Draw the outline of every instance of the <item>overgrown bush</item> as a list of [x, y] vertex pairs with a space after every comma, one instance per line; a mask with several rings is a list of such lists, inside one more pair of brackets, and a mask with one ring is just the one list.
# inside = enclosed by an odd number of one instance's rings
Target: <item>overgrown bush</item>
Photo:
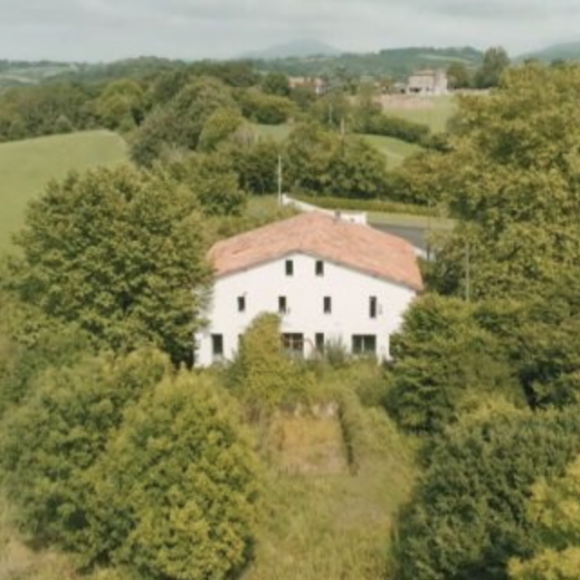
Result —
[[234, 392], [247, 407], [250, 418], [257, 420], [269, 414], [279, 405], [299, 398], [307, 393], [311, 378], [308, 374], [306, 368], [297, 361], [293, 361], [283, 350], [280, 335], [280, 318], [274, 314], [262, 314], [255, 319], [241, 338], [236, 358], [229, 370], [229, 381]]
[[158, 352], [147, 349], [116, 360], [110, 354], [88, 357], [73, 366], [51, 369], [39, 376], [32, 393], [25, 403], [10, 413], [3, 422], [0, 434], [0, 470], [2, 482], [9, 496], [18, 505], [22, 526], [40, 540], [59, 543], [66, 548], [77, 549], [83, 540], [86, 529], [87, 486], [83, 475], [104, 449], [108, 438], [121, 422], [125, 407], [138, 399], [143, 392], [155, 385], [170, 368], [169, 360]]
[[90, 487], [88, 529], [85, 535], [85, 557], [89, 562], [108, 561], [133, 569], [140, 577], [162, 580], [223, 580], [231, 578], [247, 563], [252, 553], [256, 498], [258, 489], [256, 476], [257, 466], [248, 444], [239, 434], [235, 416], [215, 383], [204, 377], [184, 372], [175, 379], [168, 378], [151, 391], [146, 392], [136, 406], [128, 410], [122, 426], [94, 467], [86, 475], [84, 482]]

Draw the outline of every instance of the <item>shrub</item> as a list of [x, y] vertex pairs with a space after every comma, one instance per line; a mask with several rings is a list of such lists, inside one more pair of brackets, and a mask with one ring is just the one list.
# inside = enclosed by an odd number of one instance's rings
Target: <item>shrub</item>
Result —
[[247, 562], [251, 554], [253, 542], [254, 505], [257, 493], [256, 464], [248, 445], [235, 427], [235, 418], [216, 384], [204, 377], [183, 372], [175, 379], [166, 379], [153, 390], [145, 393], [137, 405], [128, 411], [122, 427], [84, 480], [91, 486], [89, 527], [86, 537], [85, 557], [90, 561], [108, 561], [131, 568], [141, 577], [163, 580], [203, 580], [209, 578], [217, 580], [232, 578]]
[[300, 364], [290, 359], [282, 349], [280, 337], [280, 318], [274, 314], [262, 314], [255, 319], [242, 336], [236, 358], [229, 371], [229, 379], [234, 391], [247, 407], [250, 417], [255, 420], [268, 415], [280, 404], [307, 392], [310, 378]]
[[83, 475], [103, 450], [111, 432], [119, 426], [125, 406], [139, 397], [141, 393], [156, 384], [169, 369], [169, 359], [155, 351], [147, 349], [120, 359], [107, 355], [86, 358], [72, 367], [48, 370], [37, 379], [33, 393], [25, 404], [14, 411], [4, 420], [0, 434], [0, 464], [2, 480], [9, 496], [18, 506], [23, 526], [41, 540], [55, 541], [67, 548], [77, 548], [85, 531], [87, 490]]

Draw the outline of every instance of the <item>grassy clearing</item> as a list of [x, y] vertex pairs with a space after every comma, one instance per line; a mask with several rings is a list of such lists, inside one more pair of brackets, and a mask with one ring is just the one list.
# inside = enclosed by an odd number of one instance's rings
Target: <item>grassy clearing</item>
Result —
[[[424, 106], [416, 107], [412, 107], [405, 105], [405, 99], [394, 100], [386, 103], [384, 109], [387, 114], [408, 120], [428, 125], [435, 132], [441, 132], [445, 130], [447, 123], [457, 110], [457, 105], [453, 96], [442, 96], [438, 97], [423, 98]], [[420, 99], [416, 97], [410, 97], [416, 102]]]
[[382, 410], [361, 408], [358, 438], [354, 445], [357, 468], [355, 473], [347, 464], [344, 443], [338, 417], [279, 416], [272, 427], [274, 455], [267, 473], [263, 520], [260, 528], [255, 561], [244, 576], [244, 580], [340, 580], [346, 578], [361, 580], [383, 578], [389, 565], [389, 539], [394, 517], [411, 490], [415, 475], [411, 446], [394, 428]]
[[[408, 157], [422, 150], [420, 146], [408, 143], [395, 138], [362, 134], [355, 135], [361, 137], [386, 156], [387, 160], [387, 164], [390, 169], [397, 167]], [[253, 129], [258, 136], [265, 139], [270, 139], [277, 143], [281, 143], [286, 140], [292, 129], [290, 125], [280, 125], [276, 126], [253, 124]]]
[[445, 231], [451, 231], [455, 226], [455, 221], [449, 218], [439, 217], [420, 216], [416, 215], [379, 212], [369, 212], [368, 219], [370, 224], [380, 226], [396, 226], [412, 228], [424, 230]]
[[118, 135], [105, 131], [95, 131], [48, 137], [2, 144], [0, 146], [0, 217], [0, 255], [11, 248], [11, 236], [22, 227], [26, 206], [30, 200], [42, 193], [50, 179], [60, 179], [72, 170], [82, 171], [99, 166], [115, 166], [128, 161], [126, 144]]
[[389, 169], [393, 169], [399, 166], [407, 158], [420, 152], [424, 149], [418, 145], [409, 143], [390, 137], [370, 135], [362, 135], [363, 139], [369, 143], [386, 156], [387, 160], [387, 165]]

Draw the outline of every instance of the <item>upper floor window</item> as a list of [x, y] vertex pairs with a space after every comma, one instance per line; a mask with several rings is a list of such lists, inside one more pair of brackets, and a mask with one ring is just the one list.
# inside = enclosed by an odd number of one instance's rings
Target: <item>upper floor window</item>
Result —
[[238, 312], [245, 312], [246, 310], [246, 300], [245, 296], [239, 296], [237, 299]]
[[369, 314], [370, 318], [377, 318], [378, 311], [377, 302], [377, 297], [373, 296], [369, 298]]
[[324, 276], [324, 262], [321, 260], [317, 260], [315, 264], [315, 270], [316, 276]]
[[294, 265], [293, 260], [286, 260], [285, 264], [285, 268], [286, 276], [293, 276], [294, 272]]
[[280, 314], [283, 314], [287, 313], [288, 308], [287, 307], [287, 300], [286, 296], [280, 296], [278, 299], [278, 310]]
[[330, 314], [332, 311], [332, 298], [327, 296], [328, 297], [324, 297], [323, 302], [323, 309], [325, 314]]

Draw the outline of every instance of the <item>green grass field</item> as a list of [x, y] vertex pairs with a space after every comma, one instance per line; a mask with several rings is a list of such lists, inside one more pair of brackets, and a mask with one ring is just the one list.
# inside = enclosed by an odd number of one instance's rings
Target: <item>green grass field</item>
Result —
[[425, 107], [419, 108], [409, 108], [403, 105], [397, 105], [396, 99], [392, 105], [387, 105], [384, 110], [387, 114], [408, 120], [428, 125], [435, 132], [441, 132], [445, 130], [447, 123], [457, 110], [457, 105], [453, 96], [442, 96], [425, 99]]
[[[370, 135], [358, 135], [386, 156], [387, 160], [387, 164], [390, 169], [395, 168], [401, 164], [406, 158], [422, 150], [420, 146], [408, 143], [395, 138]], [[270, 139], [277, 143], [282, 143], [287, 138], [291, 131], [291, 127], [287, 125], [268, 126], [268, 125], [252, 124], [253, 129], [258, 136], [265, 139]]]
[[22, 226], [27, 202], [40, 195], [50, 180], [63, 178], [71, 170], [82, 171], [99, 166], [115, 166], [128, 161], [127, 146], [123, 139], [114, 133], [103, 131], [90, 132], [48, 137], [2, 144], [0, 146], [0, 256], [12, 247], [11, 237]]

